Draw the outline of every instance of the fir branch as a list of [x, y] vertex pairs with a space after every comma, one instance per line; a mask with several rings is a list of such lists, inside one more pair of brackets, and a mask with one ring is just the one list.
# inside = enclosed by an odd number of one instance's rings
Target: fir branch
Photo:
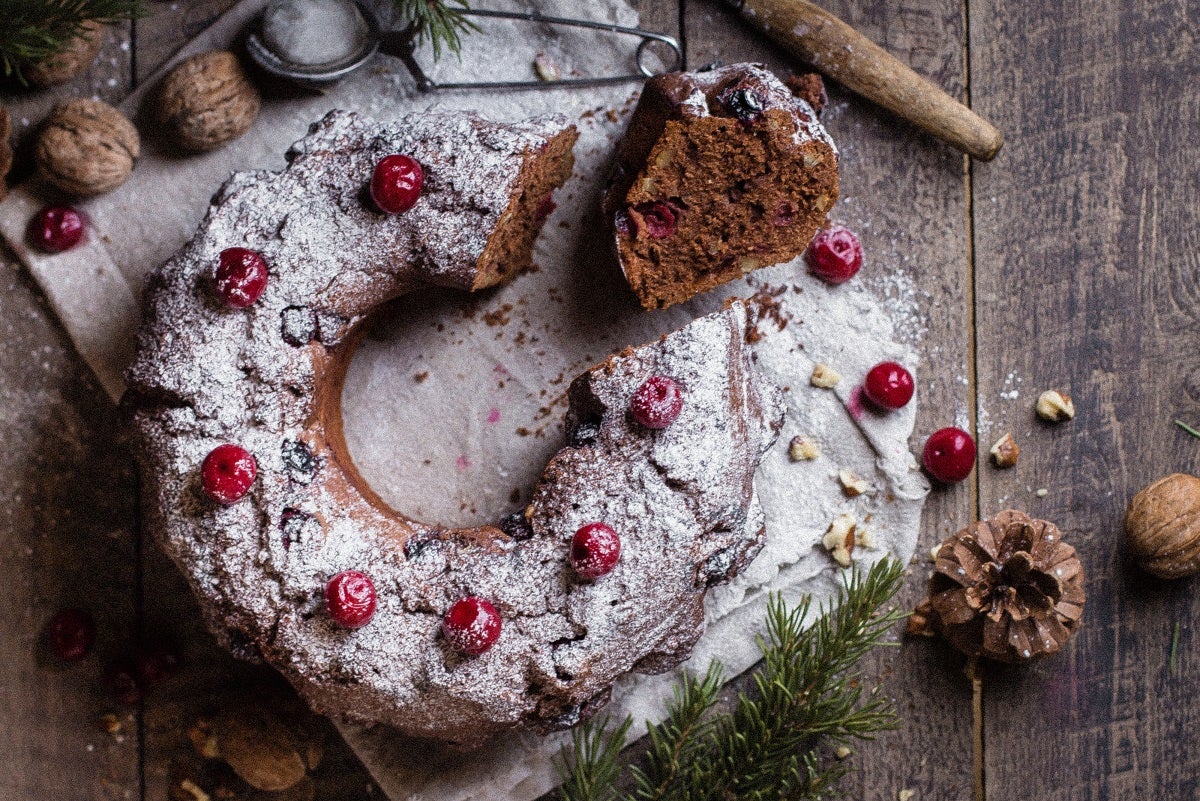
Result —
[[443, 45], [456, 56], [461, 54], [461, 36], [479, 30], [478, 26], [468, 20], [462, 12], [470, 9], [467, 0], [392, 0], [401, 19], [412, 27], [420, 45], [428, 37], [431, 43], [435, 60], [440, 58]]
[[14, 77], [24, 85], [23, 68], [52, 57], [61, 51], [76, 37], [83, 33], [85, 23], [94, 22], [106, 24], [143, 16], [145, 12], [139, 0], [0, 0], [0, 57], [5, 77]]
[[765, 637], [759, 640], [764, 660], [753, 676], [755, 693], [740, 695], [731, 712], [712, 713], [721, 684], [720, 669], [714, 666], [704, 678], [688, 677], [677, 687], [665, 721], [649, 727], [648, 768], [629, 767], [636, 788], [630, 796], [612, 789], [617, 777], [624, 772], [618, 751], [632, 721], [628, 719], [607, 736], [603, 724], [588, 724], [576, 733], [562, 797], [567, 801], [727, 801], [731, 799], [812, 801], [826, 796], [848, 768], [844, 763], [823, 764], [820, 745], [872, 738], [878, 732], [896, 727], [897, 719], [890, 702], [876, 688], [866, 691], [855, 665], [870, 650], [885, 643], [888, 632], [905, 614], [881, 608], [897, 593], [903, 578], [903, 565], [893, 559], [876, 563], [865, 575], [856, 570], [834, 600], [817, 609], [817, 619], [805, 628], [812, 606], [809, 597], [790, 608], [778, 595], [770, 598]]
[[620, 751], [632, 722], [629, 718], [606, 733], [611, 719], [606, 718], [575, 729], [572, 736], [573, 743], [569, 753], [564, 752], [562, 771], [564, 781], [559, 791], [563, 801], [608, 801], [616, 796], [615, 784], [621, 772]]

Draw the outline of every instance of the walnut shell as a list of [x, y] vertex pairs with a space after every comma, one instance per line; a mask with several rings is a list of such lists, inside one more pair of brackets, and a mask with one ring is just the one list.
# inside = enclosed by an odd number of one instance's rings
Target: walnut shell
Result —
[[127, 179], [140, 152], [140, 141], [136, 129], [118, 110], [103, 102], [89, 99], [74, 99], [59, 106], [51, 113], [38, 137], [35, 147], [35, 160], [41, 172], [50, 182], [70, 194], [86, 197], [109, 191], [119, 186]]
[[1200, 478], [1189, 475], [1176, 473], [1159, 479], [1135, 495], [1129, 505], [1125, 521], [1126, 540], [1129, 551], [1141, 568], [1155, 576], [1166, 579], [1180, 578], [1200, 573]]
[[255, 120], [261, 104], [259, 92], [247, 78], [236, 56], [229, 51], [213, 51], [193, 56], [181, 62], [168, 73], [160, 86], [157, 101], [156, 116], [174, 142], [186, 150], [201, 152], [214, 149], [243, 135]]
[[23, 75], [33, 86], [45, 88], [68, 82], [90, 67], [99, 51], [102, 39], [103, 25], [95, 20], [83, 23], [81, 33], [72, 39], [56, 54], [42, 61], [37, 62], [23, 69]]

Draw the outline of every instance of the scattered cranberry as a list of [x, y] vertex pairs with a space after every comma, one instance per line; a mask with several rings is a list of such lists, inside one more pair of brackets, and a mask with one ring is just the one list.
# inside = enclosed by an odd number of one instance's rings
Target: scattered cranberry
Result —
[[204, 460], [201, 469], [201, 481], [203, 490], [210, 498], [219, 503], [228, 505], [236, 502], [246, 495], [256, 476], [256, 462], [253, 456], [240, 446], [232, 444], [223, 444], [214, 449]]
[[499, 613], [489, 601], [475, 596], [468, 596], [456, 601], [443, 618], [442, 627], [443, 634], [453, 647], [459, 651], [471, 656], [477, 656], [489, 650], [497, 641], [501, 633], [502, 621]]
[[265, 288], [268, 280], [268, 268], [265, 260], [259, 252], [242, 247], [232, 247], [221, 251], [214, 278], [216, 293], [228, 305], [235, 308], [247, 308], [258, 300]]
[[31, 221], [29, 229], [30, 238], [37, 247], [47, 253], [59, 253], [73, 248], [83, 239], [86, 228], [86, 219], [82, 212], [70, 206], [64, 205], [50, 205], [41, 209]]
[[840, 284], [850, 279], [860, 270], [863, 260], [862, 246], [857, 236], [849, 229], [840, 225], [818, 231], [805, 254], [806, 261], [811, 271], [823, 280], [833, 284]]
[[337, 574], [328, 581], [325, 590], [326, 605], [330, 615], [337, 624], [345, 628], [356, 629], [365, 626], [372, 618], [376, 610], [377, 596], [374, 584], [366, 574], [356, 570], [348, 570]]
[[83, 660], [90, 652], [94, 643], [96, 634], [94, 621], [87, 612], [76, 608], [67, 608], [59, 611], [47, 622], [44, 634], [47, 647], [59, 659], [68, 663], [74, 663]]
[[386, 213], [397, 214], [406, 212], [415, 205], [420, 196], [423, 184], [423, 171], [420, 164], [409, 156], [397, 154], [384, 157], [376, 166], [370, 184], [371, 197], [377, 206]]
[[913, 396], [914, 384], [911, 373], [904, 367], [896, 362], [886, 361], [874, 366], [867, 374], [864, 386], [866, 397], [875, 404], [886, 409], [899, 409], [907, 405]]
[[953, 483], [961, 481], [967, 477], [973, 469], [976, 458], [976, 445], [970, 434], [956, 427], [947, 427], [934, 432], [927, 441], [923, 453], [923, 463], [927, 471], [936, 479], [944, 483]]
[[140, 701], [143, 695], [143, 687], [138, 683], [136, 666], [130, 658], [119, 658], [108, 665], [105, 670], [103, 680], [106, 689], [113, 700], [122, 705], [132, 706]]
[[758, 121], [764, 113], [764, 101], [762, 95], [753, 89], [734, 87], [723, 93], [719, 100], [739, 121], [748, 125]]
[[644, 427], [652, 429], [663, 429], [669, 426], [678, 416], [682, 408], [683, 402], [682, 394], [677, 383], [669, 377], [655, 374], [645, 381], [635, 392], [631, 400], [630, 409], [635, 420]]
[[605, 575], [613, 570], [620, 558], [621, 546], [619, 535], [609, 526], [600, 522], [594, 522], [586, 525], [577, 530], [573, 538], [571, 548], [571, 563], [574, 570], [582, 577], [588, 579], [595, 579]]
[[643, 224], [648, 235], [654, 239], [662, 239], [670, 237], [675, 233], [678, 223], [678, 216], [677, 209], [667, 202], [658, 201], [635, 205], [634, 210], [641, 215]]
[[179, 672], [181, 659], [175, 650], [164, 645], [158, 645], [139, 650], [133, 658], [134, 675], [140, 688], [144, 690], [154, 685], [159, 684], [175, 676]]

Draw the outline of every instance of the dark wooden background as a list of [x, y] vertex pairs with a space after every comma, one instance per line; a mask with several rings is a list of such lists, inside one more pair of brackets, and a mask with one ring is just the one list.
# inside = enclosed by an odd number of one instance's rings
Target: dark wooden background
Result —
[[[833, 215], [859, 227], [866, 249], [902, 266], [918, 290], [925, 324], [915, 451], [935, 428], [966, 418], [979, 432], [982, 452], [1006, 430], [1023, 446], [1019, 467], [1002, 473], [983, 463], [967, 483], [932, 494], [903, 603], [917, 601], [930, 568], [921, 555], [968, 520], [1013, 506], [1056, 521], [1079, 547], [1088, 574], [1086, 627], [1063, 654], [1030, 668], [988, 670], [972, 683], [959, 660], [935, 641], [910, 641], [872, 657], [868, 670], [880, 675], [903, 715], [903, 727], [860, 749], [844, 790], [861, 799], [956, 799], [1085, 801], [1200, 798], [1200, 708], [1195, 618], [1200, 609], [1196, 582], [1154, 582], [1124, 563], [1120, 544], [1122, 512], [1131, 493], [1161, 473], [1200, 470], [1199, 443], [1171, 425], [1175, 417], [1200, 422], [1200, 170], [1200, 3], [1195, 0], [965, 0], [830, 0], [824, 4], [932, 80], [967, 101], [1006, 133], [1007, 145], [994, 163], [974, 163], [834, 86], [833, 102], [849, 104], [832, 129], [843, 150], [843, 194], [853, 200]], [[32, 280], [7, 257], [0, 284], [0, 797], [7, 799], [163, 799], [192, 753], [183, 731], [206, 708], [264, 679], [217, 650], [202, 631], [182, 581], [153, 545], [139, 540], [132, 476], [112, 408], [73, 351]], [[109, 30], [104, 50], [90, 72], [56, 91], [3, 95], [22, 136], [62, 97], [93, 94], [117, 102], [232, 0], [153, 2], [151, 17]], [[644, 25], [682, 36], [690, 65], [756, 59], [783, 71], [797, 66], [735, 21], [715, 0], [640, 1]], [[121, 733], [101, 732], [94, 721], [115, 709], [100, 688], [101, 664], [136, 639], [171, 636], [185, 648], [185, 670], [133, 711], [121, 711]], [[92, 610], [102, 633], [95, 657], [61, 670], [38, 655], [37, 635], [48, 616], [65, 604]], [[318, 800], [380, 797], [352, 754], [331, 735], [329, 753], [315, 779]], [[1032, 404], [1041, 389], [1069, 390], [1079, 412], [1076, 421], [1053, 428], [1035, 420]]]

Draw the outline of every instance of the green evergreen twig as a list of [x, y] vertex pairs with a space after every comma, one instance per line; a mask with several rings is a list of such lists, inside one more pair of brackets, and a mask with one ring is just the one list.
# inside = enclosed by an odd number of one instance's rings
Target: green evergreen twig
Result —
[[14, 77], [24, 85], [23, 68], [52, 57], [64, 49], [74, 38], [82, 33], [84, 24], [88, 22], [110, 23], [142, 16], [144, 11], [139, 0], [0, 0], [0, 57], [5, 77]]
[[480, 29], [461, 13], [469, 8], [467, 0], [392, 0], [401, 19], [407, 24], [412, 25], [417, 35], [418, 43], [423, 43], [427, 36], [431, 43], [435, 60], [441, 57], [442, 46], [458, 56], [461, 52], [461, 36]]
[[[632, 721], [627, 719], [606, 735], [607, 722], [589, 723], [576, 732], [574, 750], [564, 754], [566, 783], [561, 791], [564, 801], [712, 801], [793, 799], [803, 801], [828, 797], [833, 784], [847, 771], [846, 763], [823, 760], [821, 746], [868, 738], [898, 725], [895, 711], [877, 687], [866, 692], [854, 665], [870, 650], [885, 643], [888, 632], [905, 614], [894, 610], [880, 610], [899, 590], [904, 567], [895, 560], [884, 560], [865, 573], [855, 571], [835, 599], [817, 609], [818, 616], [811, 626], [804, 627], [812, 607], [808, 598], [791, 608], [777, 595], [769, 603], [765, 638], [759, 639], [764, 662], [753, 674], [755, 693], [740, 695], [731, 711], [713, 713], [722, 682], [720, 667], [714, 666], [703, 678], [685, 677], [676, 689], [665, 720], [649, 727], [648, 768], [626, 767], [619, 750]], [[615, 780], [628, 769], [633, 779], [633, 792], [617, 791]]]

